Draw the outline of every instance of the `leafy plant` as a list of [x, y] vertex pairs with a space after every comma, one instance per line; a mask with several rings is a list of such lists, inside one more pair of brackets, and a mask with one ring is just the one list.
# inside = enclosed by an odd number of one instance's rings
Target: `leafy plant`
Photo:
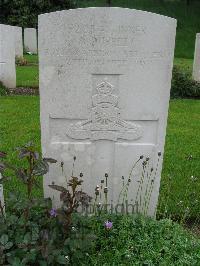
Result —
[[87, 225], [81, 221], [80, 217], [74, 217], [71, 227], [69, 229], [67, 237], [63, 227], [58, 217], [51, 215], [51, 202], [48, 200], [37, 200], [37, 205], [30, 207], [28, 222], [24, 216], [24, 208], [26, 208], [27, 201], [13, 194], [9, 195], [9, 208], [7, 209], [6, 216], [0, 219], [0, 265], [35, 265], [33, 266], [42, 265], [77, 265], [80, 261], [91, 248], [92, 243], [90, 243], [94, 238], [90, 229], [90, 224]]
[[[138, 215], [102, 215], [98, 217], [91, 217], [89, 222], [94, 224], [94, 232], [96, 236], [95, 245], [91, 253], [89, 253], [90, 261], [90, 265], [178, 265], [198, 265], [200, 260], [200, 240], [192, 236], [179, 225], [173, 222], [169, 219], [165, 219], [158, 221]], [[112, 229], [107, 229], [103, 222], [107, 220], [112, 221]]]
[[[6, 157], [6, 153], [2, 152], [0, 152], [0, 157], [1, 161], [0, 166], [0, 172], [2, 176], [1, 182], [2, 182], [10, 178], [11, 177], [6, 174], [10, 171], [12, 171], [17, 178], [22, 182], [24, 183], [26, 187], [28, 200], [24, 206], [24, 208], [23, 213], [27, 223], [29, 218], [30, 208], [34, 207], [37, 202], [37, 200], [33, 200], [32, 195], [33, 187], [39, 185], [38, 182], [38, 177], [43, 175], [47, 173], [49, 170], [49, 163], [56, 163], [56, 160], [55, 160], [51, 158], [41, 158], [35, 148], [34, 143], [30, 142], [23, 146], [24, 147], [17, 148], [18, 152], [18, 156], [21, 161], [25, 161], [24, 167], [18, 167], [10, 164], [9, 162], [5, 161]], [[3, 215], [3, 209], [1, 205], [1, 212]]]
[[[31, 200], [32, 198], [32, 194], [33, 186], [38, 186], [37, 177], [46, 174], [49, 170], [49, 163], [56, 163], [57, 161], [51, 158], [41, 158], [39, 154], [35, 149], [34, 143], [30, 142], [23, 146], [24, 147], [17, 148], [18, 152], [18, 158], [23, 161], [25, 160], [26, 162], [25, 167], [20, 167], [14, 166], [7, 162], [3, 161], [1, 163], [0, 173], [2, 174], [3, 180], [8, 178], [6, 175], [6, 170], [12, 170], [15, 174], [26, 186], [28, 199]], [[2, 152], [0, 153], [4, 155], [0, 157], [4, 159], [6, 158], [6, 154]]]
[[1, 81], [0, 82], [0, 96], [3, 96], [7, 95], [7, 88], [5, 87]]
[[[81, 226], [81, 222], [72, 219], [72, 215], [77, 209], [80, 203], [86, 205], [90, 197], [85, 193], [77, 188], [83, 183], [79, 178], [72, 176], [67, 182], [69, 189], [51, 184], [50, 187], [61, 192], [61, 201], [63, 201], [63, 207], [59, 210], [53, 209], [50, 199], [34, 199], [32, 193], [33, 187], [38, 185], [37, 177], [46, 174], [49, 170], [49, 164], [58, 162], [51, 158], [42, 158], [31, 141], [22, 147], [18, 148], [18, 156], [21, 161], [22, 167], [12, 166], [7, 160], [7, 154], [0, 151], [0, 171], [3, 177], [2, 180], [3, 182], [9, 179], [8, 174], [12, 171], [20, 181], [26, 185], [27, 191], [27, 199], [22, 198], [17, 193], [9, 195], [8, 204], [6, 214], [0, 217], [0, 265], [10, 264], [13, 265], [67, 265], [71, 263], [78, 263], [79, 259], [84, 256], [82, 250], [86, 250], [90, 245], [85, 244], [91, 236], [91, 232], [87, 233], [87, 227]], [[1, 211], [3, 215], [3, 209]]]
[[182, 71], [177, 67], [174, 67], [173, 72], [172, 84], [171, 89], [171, 98], [195, 98], [199, 99], [200, 97], [200, 83], [193, 80], [192, 79], [189, 74]]
[[[155, 181], [157, 176], [158, 168], [160, 164], [160, 160], [161, 152], [158, 152], [157, 157], [157, 161], [155, 161], [155, 167], [153, 167], [153, 162], [150, 157], [142, 155], [139, 157], [133, 165], [128, 176], [122, 176], [122, 188], [118, 196], [117, 206], [113, 206], [113, 203], [109, 204], [108, 199], [108, 195], [110, 188], [108, 188], [108, 175], [109, 174], [105, 173], [105, 178], [101, 179], [101, 184], [96, 186], [95, 190], [95, 194], [94, 209], [96, 213], [102, 213], [113, 212], [113, 210], [118, 213], [116, 207], [120, 205], [122, 209], [121, 210], [122, 213], [128, 213], [127, 205], [131, 205], [133, 208], [134, 213], [140, 213], [146, 215], [149, 213], [150, 202], [151, 202], [154, 186]], [[138, 177], [136, 184], [137, 190], [134, 196], [130, 189], [130, 185], [133, 180], [136, 176]], [[130, 194], [132, 198], [131, 203], [129, 202]], [[136, 166], [137, 168], [137, 175], [135, 174]]]
[[[12, 166], [7, 160], [7, 154], [0, 151], [0, 171], [3, 175], [3, 181], [8, 180], [10, 170], [27, 186], [27, 199], [22, 198], [19, 193], [10, 193], [7, 202], [7, 206], [6, 215], [0, 216], [0, 265], [32, 265], [36, 266], [43, 265], [134, 265], [198, 265], [200, 258], [200, 244], [199, 240], [188, 233], [180, 226], [167, 219], [158, 221], [138, 215], [114, 215], [107, 212], [97, 212], [93, 215], [89, 216], [77, 213], [78, 207], [81, 205], [87, 207], [91, 198], [87, 194], [83, 192], [81, 187], [83, 174], [81, 172], [80, 177], [75, 177], [72, 169], [72, 175], [68, 179], [66, 176], [66, 186], [61, 186], [54, 184], [49, 185], [51, 188], [60, 192], [60, 198], [63, 206], [59, 209], [52, 208], [52, 204], [50, 199], [34, 199], [32, 193], [33, 186], [37, 186], [37, 177], [48, 172], [50, 163], [56, 163], [56, 160], [49, 158], [42, 158], [36, 150], [31, 142], [17, 149], [18, 155], [22, 165], [21, 167]], [[102, 179], [102, 188], [95, 188], [95, 195], [99, 198], [102, 189], [105, 196], [106, 202], [108, 190], [107, 183], [108, 175], [105, 173], [105, 180]], [[139, 157], [143, 167], [143, 174], [140, 181], [147, 175], [147, 166], [149, 163], [149, 158]], [[151, 184], [148, 188], [147, 199], [151, 193]], [[77, 158], [74, 156], [73, 169]], [[61, 161], [62, 171], [64, 165]], [[149, 180], [154, 180], [153, 175]]]
[[[71, 225], [72, 221], [72, 214], [78, 209], [81, 204], [83, 208], [88, 206], [88, 205], [92, 198], [86, 193], [79, 189], [78, 189], [81, 185], [83, 181], [80, 178], [73, 176], [73, 172], [72, 170], [72, 175], [70, 179], [68, 181], [66, 177], [66, 182], [67, 188], [55, 184], [49, 185], [49, 187], [55, 190], [60, 192], [60, 199], [62, 203], [62, 208], [57, 210], [56, 212], [60, 221], [61, 221], [65, 229], [65, 233], [67, 234]], [[64, 164], [62, 161], [61, 166], [62, 168]], [[80, 177], [84, 176], [81, 172]], [[74, 163], [76, 159], [76, 157], [75, 156], [74, 159]], [[52, 214], [55, 215], [54, 211]]]

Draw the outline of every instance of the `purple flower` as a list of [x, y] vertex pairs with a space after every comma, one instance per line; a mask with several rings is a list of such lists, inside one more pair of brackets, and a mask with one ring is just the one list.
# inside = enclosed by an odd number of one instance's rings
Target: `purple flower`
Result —
[[106, 229], [110, 230], [112, 228], [113, 224], [111, 221], [106, 221], [104, 224]]
[[50, 212], [50, 216], [52, 217], [56, 217], [57, 216], [57, 212], [55, 208], [52, 208]]

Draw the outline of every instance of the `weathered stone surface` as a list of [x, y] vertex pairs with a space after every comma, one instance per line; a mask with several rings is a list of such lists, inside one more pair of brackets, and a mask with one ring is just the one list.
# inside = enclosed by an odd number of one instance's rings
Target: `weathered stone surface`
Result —
[[15, 88], [16, 86], [16, 80], [15, 59], [15, 39], [13, 29], [13, 27], [11, 26], [0, 24], [0, 81], [2, 81], [5, 86], [9, 88]]
[[[84, 182], [82, 188], [93, 197], [96, 185], [104, 187], [106, 181], [100, 185], [101, 180], [107, 172], [108, 202], [116, 204], [122, 187], [122, 183], [127, 184], [129, 177], [128, 193], [121, 193], [126, 196], [130, 204], [139, 205], [138, 210], [143, 212], [148, 198], [150, 203], [146, 213], [154, 215], [158, 200], [162, 162], [162, 156], [156, 156], [160, 150], [163, 155], [169, 101], [175, 37], [176, 20], [156, 14], [134, 10], [118, 8], [87, 8], [39, 15], [39, 47], [40, 69], [41, 123], [43, 155], [58, 159], [59, 163], [50, 168], [50, 173], [44, 177], [44, 195], [53, 199], [55, 206], [59, 206], [59, 194], [48, 187], [53, 181], [57, 184], [63, 184], [65, 178], [58, 164], [64, 162], [64, 171], [67, 177], [71, 175], [73, 156], [76, 156], [75, 168], [73, 174], [84, 173]], [[139, 160], [132, 173], [131, 168], [142, 154], [144, 158]], [[103, 202], [104, 192], [98, 201]], [[151, 159], [146, 161], [146, 156]], [[141, 164], [145, 158], [145, 163]]]
[[196, 35], [195, 50], [194, 56], [193, 71], [193, 79], [196, 81], [200, 81], [200, 33], [197, 33]]
[[25, 28], [24, 31], [24, 46], [26, 50], [34, 54], [37, 54], [38, 51], [37, 46], [37, 32], [35, 28]]
[[22, 29], [21, 27], [13, 26], [15, 34], [15, 54], [16, 56], [21, 57], [23, 56], [23, 44], [22, 33]]

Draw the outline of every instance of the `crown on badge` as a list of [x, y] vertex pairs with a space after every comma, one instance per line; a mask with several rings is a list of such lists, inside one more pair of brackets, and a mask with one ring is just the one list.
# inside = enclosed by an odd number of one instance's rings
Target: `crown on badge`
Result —
[[100, 104], [101, 106], [104, 105], [104, 107], [110, 104], [114, 106], [116, 106], [118, 102], [118, 96], [112, 94], [114, 88], [115, 87], [111, 84], [105, 79], [102, 83], [98, 84], [96, 88], [98, 92], [98, 94], [92, 96], [92, 100], [93, 106], [96, 106]]
[[99, 94], [106, 94], [104, 95], [108, 94], [111, 94], [113, 90], [114, 86], [108, 82], [107, 82], [106, 78], [103, 82], [97, 85], [97, 90]]

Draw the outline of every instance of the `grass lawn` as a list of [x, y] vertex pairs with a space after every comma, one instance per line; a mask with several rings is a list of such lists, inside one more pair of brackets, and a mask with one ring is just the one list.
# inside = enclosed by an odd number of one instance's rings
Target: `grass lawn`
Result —
[[[171, 100], [168, 121], [165, 150], [164, 163], [162, 175], [160, 205], [163, 210], [167, 204], [170, 212], [176, 213], [180, 208], [185, 210], [188, 206], [191, 211], [192, 209], [191, 215], [200, 214], [200, 184], [199, 180], [200, 166], [200, 140], [199, 136], [200, 128], [200, 100]], [[182, 200], [183, 202], [180, 207], [179, 205]], [[169, 197], [169, 200], [165, 200]], [[192, 175], [194, 179], [191, 178]]]
[[28, 61], [28, 63], [32, 64], [30, 63], [34, 64], [38, 64], [38, 55], [34, 55], [24, 54], [24, 58]]
[[[195, 199], [200, 199], [200, 182], [194, 182], [191, 178], [191, 176], [198, 177], [200, 170], [200, 153], [199, 149], [200, 145], [199, 131], [200, 129], [200, 101], [196, 100], [172, 100], [170, 103], [170, 107], [165, 150], [164, 165], [162, 179], [160, 202], [160, 209], [167, 207], [170, 212], [177, 213], [180, 208], [177, 208], [177, 204], [181, 201], [183, 201], [184, 208], [189, 207], [195, 213], [200, 212], [200, 204], [195, 203]], [[34, 140], [37, 145], [38, 149], [40, 149], [40, 136], [39, 113], [39, 97], [35, 96], [15, 96], [11, 97], [1, 97], [0, 122], [1, 120], [0, 127], [1, 136], [0, 143], [0, 150], [4, 150], [10, 154], [10, 159], [13, 163], [16, 153], [14, 148], [24, 144], [30, 140]], [[18, 190], [23, 192], [25, 187], [14, 180], [5, 184], [5, 192]], [[38, 195], [42, 195], [42, 187], [34, 192]], [[192, 159], [188, 160], [189, 155], [192, 155]], [[169, 182], [169, 176], [172, 178]], [[167, 199], [169, 194], [169, 201]]]
[[24, 66], [16, 66], [16, 81], [17, 87], [39, 87], [39, 78], [38, 59], [38, 55], [32, 55], [24, 54], [24, 58], [28, 61], [28, 65]]
[[175, 58], [174, 61], [174, 65], [180, 68], [183, 72], [187, 72], [191, 74], [192, 76], [193, 63], [193, 59], [179, 58]]
[[38, 66], [17, 66], [16, 69], [16, 81], [17, 87], [38, 87], [39, 85], [39, 73]]
[[[17, 96], [15, 97], [1, 97], [0, 120], [0, 130], [1, 134], [0, 143], [0, 150], [4, 150], [10, 154], [10, 158], [11, 162], [18, 164], [15, 160], [16, 156], [16, 152], [15, 148], [21, 146], [31, 140], [34, 140], [39, 150], [40, 148], [40, 136], [39, 113], [39, 97], [33, 96]], [[5, 189], [11, 191], [16, 191], [25, 192], [24, 187], [20, 184], [14, 180], [6, 184]], [[36, 191], [35, 190], [36, 195], [42, 195], [42, 184], [41, 189]]]

